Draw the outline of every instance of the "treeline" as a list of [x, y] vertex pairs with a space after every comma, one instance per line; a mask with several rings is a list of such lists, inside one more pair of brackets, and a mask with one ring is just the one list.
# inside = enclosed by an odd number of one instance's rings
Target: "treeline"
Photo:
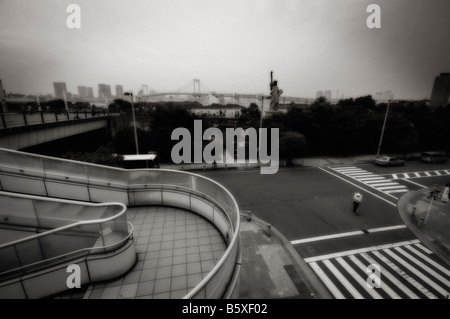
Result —
[[[305, 154], [312, 155], [339, 155], [376, 154], [388, 103], [376, 104], [370, 95], [358, 98], [340, 100], [337, 105], [332, 105], [324, 98], [318, 98], [311, 106], [299, 108], [294, 105], [284, 114], [273, 115], [263, 121], [265, 127], [279, 127], [282, 132], [291, 131], [300, 133], [305, 136], [308, 146]], [[430, 108], [425, 101], [400, 101], [390, 103], [381, 149], [381, 153], [392, 153], [405, 155], [410, 152], [418, 152], [426, 150], [450, 150], [450, 105], [439, 108]]]

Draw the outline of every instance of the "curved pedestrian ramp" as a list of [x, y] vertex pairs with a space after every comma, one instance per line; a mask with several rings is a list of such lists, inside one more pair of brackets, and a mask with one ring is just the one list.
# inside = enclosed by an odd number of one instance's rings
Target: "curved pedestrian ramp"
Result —
[[[70, 277], [66, 267], [74, 262], [81, 266], [81, 285], [88, 286], [89, 298], [126, 298], [162, 296], [166, 298], [237, 298], [239, 291], [239, 281], [242, 255], [239, 235], [240, 223], [240, 211], [236, 201], [229, 191], [218, 183], [206, 177], [186, 172], [161, 169], [136, 169], [130, 170], [32, 154], [0, 148], [0, 298], [39, 298], [54, 294], [56, 289], [67, 290], [66, 281]], [[104, 289], [101, 294], [89, 283], [108, 280], [123, 281], [121, 288]], [[195, 215], [194, 219], [186, 217], [186, 213]], [[127, 222], [128, 215], [133, 225]], [[161, 208], [157, 213], [155, 207]]]
[[76, 263], [80, 268], [80, 285], [116, 277], [128, 271], [135, 261], [136, 257], [133, 244], [132, 225], [126, 221], [126, 206], [120, 203], [92, 204], [4, 192], [0, 192], [0, 258], [0, 298], [38, 298], [67, 290], [68, 266]]

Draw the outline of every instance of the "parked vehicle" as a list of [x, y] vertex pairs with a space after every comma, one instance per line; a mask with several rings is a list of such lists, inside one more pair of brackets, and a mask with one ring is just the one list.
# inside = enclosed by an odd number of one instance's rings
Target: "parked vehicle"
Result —
[[405, 164], [406, 163], [402, 160], [395, 157], [383, 156], [379, 156], [381, 157], [374, 158], [373, 161], [374, 164], [382, 166], [388, 166], [386, 167], [393, 166], [404, 166]]
[[420, 157], [421, 161], [429, 163], [446, 163], [448, 160], [448, 158], [446, 154], [442, 152], [423, 152]]

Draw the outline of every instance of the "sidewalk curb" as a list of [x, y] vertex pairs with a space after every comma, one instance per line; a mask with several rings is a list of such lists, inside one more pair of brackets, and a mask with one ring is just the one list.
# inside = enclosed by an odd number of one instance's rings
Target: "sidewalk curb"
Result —
[[[288, 254], [293, 261], [293, 266], [294, 265], [298, 273], [301, 277], [309, 289], [313, 293], [312, 297], [315, 299], [333, 299], [333, 298], [324, 286], [315, 275], [304, 260], [300, 256], [292, 245], [281, 232], [279, 232], [277, 228], [252, 214], [251, 217], [251, 222], [255, 222], [262, 229], [266, 228], [269, 224], [273, 235], [278, 238]], [[241, 212], [241, 218], [247, 218], [246, 214]]]
[[401, 196], [398, 201], [397, 208], [400, 216], [405, 224], [414, 235], [429, 249], [441, 259], [446, 262], [449, 267], [450, 265], [450, 259], [441, 249], [437, 248], [435, 244], [413, 223], [407, 210], [407, 205], [413, 197], [428, 189], [418, 189], [420, 190], [412, 191], [408, 192]]

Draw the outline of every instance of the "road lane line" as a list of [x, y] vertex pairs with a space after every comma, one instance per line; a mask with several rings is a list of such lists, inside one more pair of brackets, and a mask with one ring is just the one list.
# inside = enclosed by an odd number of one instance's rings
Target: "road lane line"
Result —
[[341, 266], [356, 280], [361, 287], [375, 299], [383, 299], [382, 296], [377, 293], [374, 288], [369, 288], [367, 285], [367, 281], [362, 278], [342, 257], [335, 258]]
[[390, 248], [394, 247], [407, 245], [419, 243], [420, 242], [417, 238], [413, 240], [400, 242], [381, 245], [351, 250], [328, 254], [319, 256], [315, 256], [307, 258], [303, 260], [308, 263], [310, 262], [323, 260], [335, 258], [340, 257], [368, 252], [377, 250]]
[[[409, 264], [400, 257], [388, 249], [387, 249], [382, 250], [390, 256], [390, 257], [394, 259], [404, 267], [404, 268], [409, 270], [419, 277], [421, 279], [431, 285], [432, 287], [433, 285], [429, 283], [430, 280], [414, 267], [410, 264]], [[428, 297], [428, 298], [433, 299], [437, 299], [437, 296], [436, 296], [413, 278], [405, 273], [404, 271], [400, 271], [406, 276], [402, 276], [408, 281]]]
[[441, 265], [425, 255], [412, 246], [409, 245], [405, 247], [412, 252], [417, 255], [424, 260], [425, 260], [443, 273], [450, 277], [450, 271], [446, 268]]
[[[381, 268], [381, 281], [384, 275], [384, 277], [385, 277], [410, 298], [413, 299], [419, 299], [421, 298], [417, 295], [401, 282], [393, 275], [391, 273], [388, 269], [389, 268], [384, 267], [381, 265], [374, 259], [366, 253], [361, 254], [361, 256], [365, 259], [371, 264], [376, 264], [380, 266]], [[396, 269], [392, 269], [396, 272], [397, 272], [398, 267], [385, 257], [380, 254], [378, 256], [381, 260], [383, 262], [389, 267], [392, 268], [392, 264]], [[382, 280], [382, 285], [381, 283], [382, 288], [387, 286], [385, 285]]]
[[368, 229], [368, 230], [370, 233], [377, 232], [393, 230], [398, 229], [407, 228], [407, 226], [403, 224], [401, 225], [391, 226], [376, 228], [372, 229]]
[[[440, 282], [446, 286], [446, 287], [450, 287], [450, 281], [449, 281], [429, 267], [419, 260], [404, 250], [399, 247], [395, 247], [394, 249], [402, 254], [403, 256], [412, 261], [418, 266], [424, 270], [429, 274], [430, 274]], [[443, 296], [446, 296], [448, 292], [444, 289], [437, 283], [436, 282], [436, 286], [433, 286], [436, 290], [440, 292]], [[437, 289], [438, 286], [441, 289]]]
[[290, 241], [292, 245], [301, 244], [309, 242], [318, 241], [336, 238], [349, 236], [365, 234], [360, 230], [356, 231], [341, 233], [334, 234], [308, 238]]
[[416, 182], [412, 181], [408, 179], [404, 179], [405, 181], [416, 185], [422, 188], [427, 188], [427, 187]]
[[315, 272], [325, 285], [330, 291], [336, 299], [346, 299], [345, 297], [334, 284], [329, 278], [323, 271], [317, 263], [313, 262], [309, 264], [313, 269]]
[[[396, 207], [397, 206], [396, 203], [393, 203], [386, 199], [370, 191], [369, 191], [362, 187], [349, 181], [342, 177], [324, 169], [320, 167], [319, 168], [319, 169], [340, 179], [358, 188], [363, 190], [368, 193], [390, 204]], [[388, 194], [385, 194], [395, 199], [396, 200], [398, 200], [398, 198], [392, 195]]]
[[339, 281], [350, 293], [355, 299], [365, 299], [342, 274], [331, 262], [330, 260], [324, 260], [323, 262], [327, 267]]
[[[293, 245], [300, 244], [311, 242], [324, 240], [342, 237], [366, 234], [363, 231], [359, 230], [357, 231], [347, 232], [328, 235], [313, 237], [302, 239], [295, 240], [291, 241], [292, 246]], [[377, 228], [368, 229], [368, 233], [386, 231], [399, 229], [403, 228], [407, 228], [407, 226], [403, 224], [401, 225], [390, 226]]]

